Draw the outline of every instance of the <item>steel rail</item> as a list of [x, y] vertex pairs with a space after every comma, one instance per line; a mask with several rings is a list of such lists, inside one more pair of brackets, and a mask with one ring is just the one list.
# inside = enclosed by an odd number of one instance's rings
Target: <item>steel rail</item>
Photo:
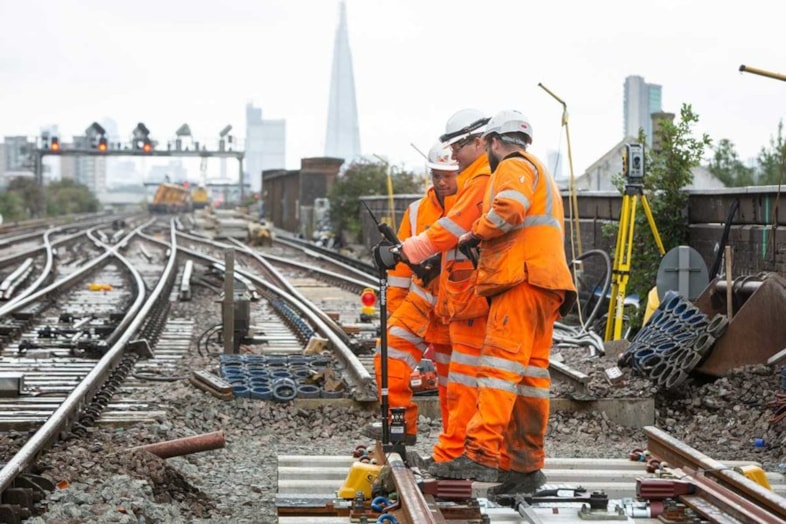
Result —
[[387, 465], [390, 467], [401, 505], [402, 517], [407, 524], [438, 524], [445, 521], [439, 510], [435, 507], [436, 514], [431, 510], [418, 485], [412, 472], [406, 465], [400, 455], [396, 453], [390, 453], [386, 459]]
[[[37, 256], [38, 253], [47, 249], [46, 242], [44, 244], [31, 248], [17, 254], [7, 256], [0, 259], [0, 267], [6, 266], [32, 256]], [[50, 246], [53, 248], [58, 245], [73, 241], [81, 236], [85, 235], [86, 231], [82, 231], [57, 239], [50, 242]], [[60, 230], [50, 230], [44, 233], [46, 235], [58, 233]]]
[[[306, 264], [281, 257], [267, 254], [258, 254], [264, 259], [278, 263], [284, 264], [321, 275], [330, 278], [338, 279], [361, 288], [373, 287], [374, 288], [378, 287], [378, 280], [375, 280], [366, 275], [361, 276], [365, 280], [354, 279], [335, 272], [316, 267], [310, 266]], [[330, 263], [335, 264], [335, 261], [330, 261]], [[346, 266], [347, 270], [353, 269]], [[326, 257], [319, 256], [324, 260]]]
[[[254, 250], [239, 240], [232, 238], [227, 239], [234, 245], [230, 245], [207, 238], [194, 235], [178, 231], [178, 235], [197, 242], [206, 243], [228, 248], [239, 247], [246, 253], [252, 255], [259, 261], [268, 267], [273, 267], [261, 261], [265, 260], [288, 265], [323, 276], [330, 279], [334, 279], [362, 289], [369, 287], [378, 287], [378, 280], [371, 278], [366, 273], [361, 272], [334, 259], [321, 255], [315, 253], [316, 258], [324, 260], [333, 265], [352, 273], [359, 275], [362, 279], [355, 279], [335, 272], [312, 266], [299, 262], [273, 255], [260, 253], [259, 251]], [[314, 255], [306, 253], [308, 257]], [[302, 248], [295, 246], [296, 250]]]
[[345, 344], [350, 345], [350, 340], [344, 331], [340, 329], [330, 317], [323, 311], [315, 306], [298, 290], [271, 264], [262, 256], [242, 243], [234, 239], [230, 239], [237, 249], [238, 248], [247, 255], [251, 257], [264, 266], [267, 271], [273, 275], [277, 281], [279, 286], [302, 302], [313, 306], [313, 310], [320, 318], [325, 323], [330, 326], [332, 331], [338, 335], [343, 340]]
[[272, 241], [306, 252], [311, 257], [326, 259], [337, 265], [344, 266], [360, 275], [373, 277], [377, 274], [377, 270], [375, 266], [349, 257], [344, 256], [334, 251], [319, 247], [302, 240], [289, 237], [283, 238], [279, 234], [275, 234]]
[[[235, 272], [251, 280], [261, 287], [275, 294], [285, 300], [307, 317], [319, 333], [330, 341], [335, 349], [334, 353], [344, 366], [351, 380], [351, 388], [355, 400], [359, 402], [372, 402], [377, 400], [376, 386], [369, 372], [339, 334], [335, 331], [337, 327], [332, 320], [329, 324], [321, 319], [319, 308], [306, 299], [301, 300], [279, 287], [251, 273], [236, 268]], [[183, 247], [175, 248], [183, 254], [208, 264], [216, 264], [223, 267], [223, 262], [212, 257]], [[168, 246], [166, 242], [142, 233], [141, 237], [158, 244]]]
[[[752, 501], [759, 508], [765, 509], [772, 518], [769, 522], [786, 522], [786, 499], [768, 490], [734, 470], [694, 449], [657, 428], [649, 426], [644, 428], [648, 440], [647, 449], [655, 456], [665, 461], [672, 467], [683, 468], [687, 467], [700, 473], [705, 477], [714, 479], [722, 486], [727, 486], [733, 491], [737, 498], [736, 503], [744, 505], [745, 500]], [[734, 508], [728, 508], [729, 512]], [[754, 522], [766, 522], [754, 520]]]
[[[39, 454], [56, 441], [62, 432], [69, 429], [76, 420], [83, 406], [90, 402], [93, 396], [123, 357], [127, 344], [140, 328], [165, 287], [176, 262], [176, 242], [173, 224], [170, 229], [173, 247], [167, 264], [157, 285], [146, 299], [145, 294], [145, 286], [141, 276], [114, 247], [97, 259], [102, 260], [109, 256], [115, 256], [131, 269], [137, 289], [137, 298], [119, 324], [116, 331], [121, 333], [117, 340], [96, 365], [62, 402], [58, 408], [14, 456], [0, 470], [0, 494], [10, 488], [17, 477], [28, 469]], [[128, 238], [138, 234], [144, 225], [129, 233]], [[70, 277], [61, 281], [71, 281]], [[35, 294], [40, 296], [42, 292]]]
[[44, 234], [44, 248], [46, 251], [46, 262], [44, 267], [40, 273], [38, 278], [33, 282], [30, 285], [8, 301], [8, 304], [13, 304], [24, 299], [26, 297], [33, 293], [51, 274], [54, 263], [54, 254], [52, 244], [49, 239], [50, 232], [49, 231]]

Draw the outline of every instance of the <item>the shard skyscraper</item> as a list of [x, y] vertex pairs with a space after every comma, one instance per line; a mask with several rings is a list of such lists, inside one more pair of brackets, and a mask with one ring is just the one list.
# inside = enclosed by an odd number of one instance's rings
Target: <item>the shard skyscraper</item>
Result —
[[360, 142], [352, 60], [347, 27], [345, 2], [341, 1], [339, 5], [339, 23], [336, 31], [331, 79], [326, 138], [325, 156], [340, 158], [351, 161], [360, 155]]

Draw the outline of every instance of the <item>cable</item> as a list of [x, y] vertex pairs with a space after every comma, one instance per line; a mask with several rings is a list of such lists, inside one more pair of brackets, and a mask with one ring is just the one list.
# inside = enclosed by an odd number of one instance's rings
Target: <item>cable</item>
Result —
[[[579, 299], [578, 306], [581, 328], [581, 333], [584, 333], [591, 329], [594, 321], [603, 304], [611, 285], [612, 269], [612, 264], [608, 253], [602, 250], [589, 250], [578, 257], [571, 262], [571, 268], [575, 267], [575, 263], [594, 256], [600, 256], [605, 264], [605, 270], [603, 282], [596, 304], [588, 314], [585, 320], [581, 321], [581, 314], [586, 307], [590, 304], [595, 294], [597, 286], [593, 286], [589, 291], [590, 295], [583, 309]], [[574, 277], [577, 282], [579, 277]], [[580, 291], [578, 285], [577, 292]]]

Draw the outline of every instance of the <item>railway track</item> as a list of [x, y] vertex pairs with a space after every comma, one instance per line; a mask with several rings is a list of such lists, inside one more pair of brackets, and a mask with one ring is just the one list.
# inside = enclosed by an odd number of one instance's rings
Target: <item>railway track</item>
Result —
[[[0, 488], [5, 504], [0, 505], [0, 522], [16, 522], [30, 515], [33, 502], [44, 496], [42, 490], [49, 488], [39, 476], [31, 478], [29, 473], [37, 457], [66, 434], [84, 435], [88, 427], [96, 422], [137, 360], [150, 356], [149, 346], [143, 339], [133, 340], [136, 335], [155, 336], [162, 298], [168, 298], [164, 290], [174, 282], [175, 252], [159, 267], [157, 279], [148, 274], [143, 276], [120, 251], [139, 231], [135, 230], [116, 246], [105, 245], [89, 232], [91, 240], [105, 249], [104, 254], [65, 277], [9, 305], [2, 316], [4, 331], [11, 342], [4, 344], [2, 363], [14, 370], [6, 373], [2, 427], [7, 430], [24, 428], [36, 432], [17, 450], [5, 450], [5, 461], [0, 473]], [[147, 285], [152, 280], [156, 280], [155, 287], [148, 291]], [[101, 282], [101, 289], [94, 289], [95, 282]]]
[[544, 472], [549, 480], [536, 494], [487, 497], [487, 489], [495, 484], [464, 481], [438, 481], [421, 476], [419, 469], [408, 467], [399, 454], [383, 451], [379, 443], [369, 445], [372, 460], [391, 467], [399, 501], [387, 508], [367, 499], [364, 503], [337, 497], [348, 486], [363, 486], [352, 482], [351, 470], [358, 460], [352, 456], [301, 456], [284, 455], [278, 457], [278, 490], [276, 498], [280, 524], [342, 524], [361, 521], [409, 524], [466, 523], [552, 523], [589, 521], [600, 522], [663, 523], [780, 523], [786, 521], [786, 479], [780, 473], [766, 473], [769, 490], [739, 472], [760, 466], [752, 461], [717, 462], [654, 427], [647, 427], [647, 460], [611, 459], [547, 458]]
[[[312, 335], [326, 339], [349, 387], [343, 398], [366, 404], [376, 399], [368, 341], [376, 336], [374, 323], [367, 326], [366, 339], [347, 328], [357, 316], [357, 293], [367, 287], [376, 287], [376, 279], [347, 264], [331, 265], [322, 253], [315, 259], [291, 246], [257, 252], [236, 241], [215, 242], [177, 230], [178, 226], [144, 223], [127, 233], [99, 227], [59, 233], [49, 240], [50, 247], [81, 246], [59, 251], [80, 251], [88, 241], [91, 256], [66, 265], [35, 240], [0, 262], [0, 275], [6, 275], [32, 255], [36, 267], [54, 261], [46, 278], [43, 271], [30, 275], [17, 288], [30, 290], [0, 306], [0, 333], [6, 336], [0, 356], [0, 376], [24, 376], [23, 394], [0, 398], [0, 433], [30, 432], [30, 439], [14, 439], [21, 445], [4, 451], [0, 473], [0, 522], [22, 522], [52, 485], [35, 472], [35, 464], [47, 448], [62, 438], [85, 437], [89, 431], [160, 422], [172, 407], [155, 384], [189, 380], [193, 357], [209, 357], [217, 374], [228, 359], [222, 358], [220, 342], [202, 321], [167, 314], [172, 303], [182, 299], [184, 282], [199, 283], [220, 293], [228, 248], [234, 250], [237, 285], [254, 298], [248, 334], [239, 357], [299, 356]], [[718, 463], [652, 429], [647, 449], [661, 463], [655, 473], [646, 472], [650, 464], [622, 459], [547, 459], [548, 488], [569, 496], [487, 500], [484, 485], [460, 482], [421, 492], [422, 479], [394, 453], [376, 455], [394, 466], [394, 479], [402, 504], [386, 512], [398, 522], [574, 522], [585, 504], [594, 503], [593, 521], [655, 522], [652, 509], [710, 522], [781, 522], [784, 517], [783, 498], [786, 487], [781, 474], [766, 475], [774, 490], [768, 492], [731, 468], [748, 466], [750, 462]], [[279, 454], [276, 495], [279, 522], [286, 524], [309, 522], [323, 524], [378, 520], [379, 514], [351, 500], [336, 498], [355, 459], [351, 456]], [[668, 475], [693, 484], [695, 491], [652, 502], [634, 501], [640, 479], [658, 479]], [[101, 348], [104, 356], [90, 358], [84, 351], [88, 340]], [[107, 284], [106, 291], [89, 291], [89, 283]], [[644, 483], [643, 491], [664, 490], [664, 486]], [[43, 342], [39, 334], [48, 330], [58, 336]]]

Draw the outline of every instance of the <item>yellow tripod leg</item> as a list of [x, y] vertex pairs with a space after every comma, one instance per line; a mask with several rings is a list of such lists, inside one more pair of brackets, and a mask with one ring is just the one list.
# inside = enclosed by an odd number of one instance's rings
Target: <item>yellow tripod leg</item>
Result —
[[654, 239], [659, 250], [661, 256], [665, 256], [665, 249], [660, 236], [646, 196], [643, 194], [641, 195], [642, 205], [644, 211], [652, 232]]
[[630, 265], [635, 225], [635, 217], [638, 195], [627, 195], [623, 196], [619, 227], [612, 273], [612, 286], [604, 340], [609, 341], [621, 338], [624, 312], [624, 301], [628, 279], [630, 274]]

